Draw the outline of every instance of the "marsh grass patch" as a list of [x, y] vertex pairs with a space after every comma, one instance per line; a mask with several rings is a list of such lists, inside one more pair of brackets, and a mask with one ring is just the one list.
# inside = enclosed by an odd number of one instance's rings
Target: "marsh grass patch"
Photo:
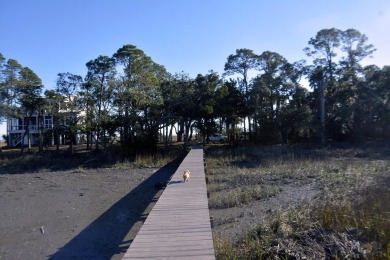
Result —
[[39, 153], [36, 147], [30, 152], [26, 152], [21, 155], [18, 149], [8, 150], [0, 155], [0, 174], [5, 173], [9, 174], [16, 173], [27, 173], [53, 171], [62, 171], [74, 169], [81, 171], [82, 169], [114, 167], [118, 169], [135, 168], [158, 168], [168, 164], [179, 164], [187, 153], [180, 147], [175, 147], [168, 149], [159, 149], [149, 152], [141, 152], [136, 155], [128, 157], [122, 157], [110, 150], [87, 150], [81, 146], [76, 146], [74, 152], [70, 153], [67, 149], [63, 148], [58, 151], [54, 150], [45, 150]]
[[[311, 250], [311, 257], [324, 257], [328, 254], [335, 258], [348, 257], [386, 259], [390, 256], [390, 202], [390, 148], [385, 144], [376, 144], [358, 146], [342, 145], [323, 147], [295, 147], [281, 146], [259, 147], [251, 146], [234, 149], [222, 148], [213, 148], [206, 151], [207, 172], [209, 179], [208, 189], [211, 194], [209, 205], [222, 211], [225, 208], [240, 210], [240, 205], [263, 199], [269, 196], [277, 195], [283, 185], [303, 185], [314, 183], [318, 190], [318, 197], [295, 208], [283, 208], [271, 213], [272, 217], [267, 222], [256, 225], [254, 230], [249, 230], [238, 242], [228, 237], [214, 237], [217, 259], [287, 259], [298, 253], [303, 257]], [[335, 244], [334, 250], [327, 248], [327, 243]], [[233, 228], [240, 225], [230, 225], [225, 227]], [[234, 220], [228, 218], [232, 223], [240, 219]], [[266, 193], [267, 187], [271, 187]]]
[[210, 207], [218, 209], [226, 208], [230, 208], [245, 204], [248, 204], [256, 200], [267, 198], [276, 195], [280, 190], [276, 188], [269, 185], [253, 185], [255, 186], [243, 187], [238, 188], [222, 193], [217, 194], [219, 195], [214, 195], [210, 198], [209, 203]]

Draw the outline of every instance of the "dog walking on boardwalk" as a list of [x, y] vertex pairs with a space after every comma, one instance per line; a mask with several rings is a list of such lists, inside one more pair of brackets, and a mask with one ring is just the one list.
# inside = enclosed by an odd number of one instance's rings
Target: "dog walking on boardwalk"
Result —
[[189, 170], [185, 170], [183, 176], [183, 180], [184, 182], [188, 182], [190, 178], [190, 171]]

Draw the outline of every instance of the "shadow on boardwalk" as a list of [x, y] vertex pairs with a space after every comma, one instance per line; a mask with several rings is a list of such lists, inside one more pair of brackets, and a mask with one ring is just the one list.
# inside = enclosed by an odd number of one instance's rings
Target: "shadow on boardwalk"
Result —
[[163, 182], [169, 180], [176, 170], [179, 165], [166, 165], [160, 169], [125, 196], [117, 202], [110, 208], [61, 248], [53, 255], [48, 258], [53, 260], [60, 259], [102, 259], [121, 258], [121, 254], [125, 253], [132, 241], [132, 240], [123, 241], [128, 233], [137, 222], [145, 220], [146, 216], [142, 215], [150, 203], [154, 200], [159, 190], [155, 189], [154, 184], [157, 182]]

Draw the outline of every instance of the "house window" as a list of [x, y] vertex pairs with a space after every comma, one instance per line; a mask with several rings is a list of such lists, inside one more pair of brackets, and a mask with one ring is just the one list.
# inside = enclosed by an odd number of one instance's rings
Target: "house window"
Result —
[[45, 116], [44, 119], [44, 128], [49, 129], [47, 128], [52, 128], [53, 121], [52, 116]]
[[28, 122], [28, 118], [26, 117], [22, 118], [20, 118], [19, 121], [19, 126], [18, 130], [25, 130], [26, 128], [26, 127], [25, 123]]
[[32, 116], [31, 119], [30, 124], [29, 126], [31, 130], [37, 130], [37, 125], [38, 127], [37, 122], [37, 118], [36, 116]]

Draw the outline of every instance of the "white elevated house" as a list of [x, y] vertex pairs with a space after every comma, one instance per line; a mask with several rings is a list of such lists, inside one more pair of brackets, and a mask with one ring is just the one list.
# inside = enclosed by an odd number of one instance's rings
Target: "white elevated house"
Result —
[[[42, 134], [51, 133], [49, 139], [50, 140], [46, 139], [46, 145], [55, 145], [54, 130], [55, 127], [54, 122], [53, 115], [49, 113], [43, 111], [41, 116], [36, 111], [31, 117], [9, 118], [7, 120], [7, 126], [8, 144], [10, 147], [14, 147], [22, 145], [28, 145], [29, 136], [31, 145], [39, 145], [39, 133], [41, 129]], [[62, 121], [59, 125], [59, 144], [65, 144], [70, 142], [68, 134], [64, 131], [67, 127], [67, 121]], [[59, 113], [68, 114], [76, 114], [76, 117], [80, 118], [85, 117], [85, 111], [80, 110], [74, 111], [70, 111], [67, 109], [61, 109], [60, 104], [59, 105]], [[74, 143], [79, 144], [80, 140], [86, 138], [81, 134], [77, 134], [75, 137]], [[25, 134], [28, 127], [28, 134]], [[65, 103], [67, 102], [65, 99]]]
[[11, 147], [15, 147], [21, 144], [26, 145], [28, 144], [28, 134], [25, 135], [28, 126], [29, 132], [31, 145], [39, 145], [39, 120], [43, 120], [41, 127], [43, 132], [49, 129], [53, 129], [53, 115], [44, 115], [39, 117], [38, 113], [33, 114], [30, 121], [30, 117], [12, 118], [7, 119], [7, 125], [8, 145]]

